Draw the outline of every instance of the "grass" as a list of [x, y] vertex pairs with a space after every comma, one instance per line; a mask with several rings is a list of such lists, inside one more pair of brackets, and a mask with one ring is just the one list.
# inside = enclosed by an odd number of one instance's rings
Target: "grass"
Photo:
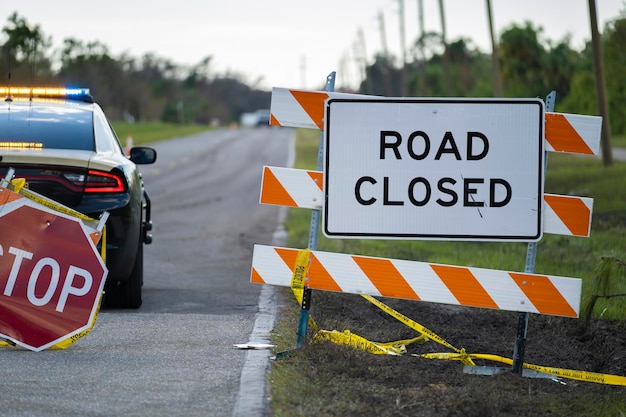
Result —
[[111, 123], [122, 145], [125, 146], [127, 138], [131, 135], [134, 146], [144, 145], [162, 140], [186, 136], [211, 129], [205, 125], [180, 125], [171, 123], [155, 122], [136, 123], [116, 122]]
[[613, 135], [611, 138], [611, 145], [614, 147], [626, 148], [626, 134], [622, 134], [620, 135]]

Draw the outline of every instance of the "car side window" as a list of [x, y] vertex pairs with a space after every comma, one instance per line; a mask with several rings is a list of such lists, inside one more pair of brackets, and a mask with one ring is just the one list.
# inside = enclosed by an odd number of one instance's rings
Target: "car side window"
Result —
[[99, 108], [95, 107], [93, 112], [94, 126], [95, 145], [98, 152], [109, 153], [113, 153], [117, 149], [119, 152], [119, 147], [115, 145], [116, 138], [109, 125], [103, 113]]

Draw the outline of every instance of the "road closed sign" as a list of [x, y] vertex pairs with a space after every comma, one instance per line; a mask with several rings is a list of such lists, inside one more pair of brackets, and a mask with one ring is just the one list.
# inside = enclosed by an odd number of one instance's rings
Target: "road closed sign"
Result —
[[382, 99], [332, 99], [327, 102], [325, 112], [325, 171], [324, 232], [327, 237], [351, 238], [516, 241], [539, 241], [542, 235], [544, 108], [540, 99]]

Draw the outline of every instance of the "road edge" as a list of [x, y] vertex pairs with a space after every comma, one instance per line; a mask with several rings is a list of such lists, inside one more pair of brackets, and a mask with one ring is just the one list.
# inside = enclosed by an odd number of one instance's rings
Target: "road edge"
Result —
[[[252, 349], [247, 351], [240, 378], [240, 386], [232, 417], [270, 416], [268, 397], [268, 390], [266, 378], [271, 351], [267, 349], [259, 350]], [[250, 342], [270, 343], [270, 333], [273, 328], [274, 321], [276, 314], [276, 292], [273, 286], [263, 285], [259, 299], [259, 310], [256, 316], [255, 323], [250, 338]]]
[[[232, 417], [248, 417], [252, 416], [267, 417], [272, 413], [269, 406], [269, 390], [266, 378], [269, 367], [271, 350], [253, 350], [247, 350], [240, 378], [240, 385]], [[263, 285], [259, 297], [259, 309], [256, 315], [255, 322], [250, 337], [250, 341], [271, 344], [270, 334], [273, 328], [277, 310], [277, 293], [274, 287], [270, 285]], [[277, 246], [287, 246], [287, 233], [284, 226], [288, 211], [288, 207], [279, 207], [277, 227], [272, 237], [272, 245]], [[295, 131], [292, 131], [289, 141], [287, 167], [293, 167], [295, 160]]]

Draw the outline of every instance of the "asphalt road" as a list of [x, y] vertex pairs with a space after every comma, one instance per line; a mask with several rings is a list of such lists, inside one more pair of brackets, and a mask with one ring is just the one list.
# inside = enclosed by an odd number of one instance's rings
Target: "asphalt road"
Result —
[[622, 148], [613, 148], [613, 152], [612, 154], [614, 159], [618, 161], [626, 161], [626, 149]]
[[293, 150], [293, 131], [285, 128], [254, 129], [222, 130], [155, 144], [159, 157], [156, 164], [141, 168], [153, 202], [154, 244], [145, 247], [144, 303], [139, 310], [102, 310], [93, 331], [66, 350], [34, 352], [19, 348], [0, 348], [0, 415], [5, 417], [136, 416], [261, 416], [267, 412], [263, 382], [268, 353], [235, 349], [233, 345], [261, 337], [271, 324], [273, 289], [249, 283], [253, 243], [272, 244], [272, 236], [279, 223], [280, 208], [258, 204], [263, 165], [288, 166]]

